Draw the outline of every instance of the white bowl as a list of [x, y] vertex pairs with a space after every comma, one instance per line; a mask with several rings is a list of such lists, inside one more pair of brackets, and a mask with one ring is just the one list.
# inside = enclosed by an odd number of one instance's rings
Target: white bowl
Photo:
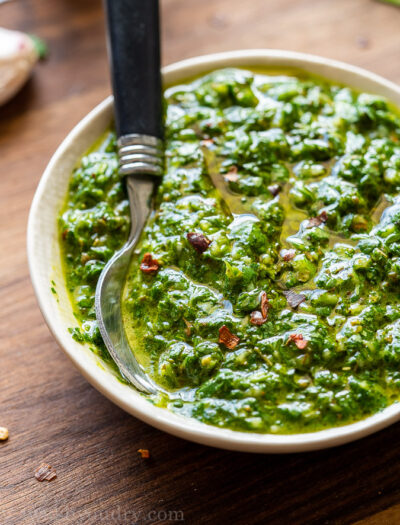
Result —
[[[78, 160], [110, 124], [112, 117], [112, 97], [109, 97], [96, 107], [72, 130], [59, 147], [45, 170], [34, 197], [29, 216], [27, 244], [31, 277], [40, 308], [52, 333], [61, 347], [91, 384], [113, 402], [131, 414], [151, 425], [177, 436], [200, 443], [227, 449], [252, 452], [277, 453], [296, 452], [330, 447], [357, 439], [382, 429], [400, 419], [400, 403], [393, 404], [381, 412], [356, 423], [317, 432], [291, 435], [260, 434], [239, 432], [207, 425], [154, 406], [133, 388], [121, 383], [101, 361], [86, 347], [74, 341], [67, 328], [76, 325], [60, 266], [61, 262], [58, 242], [57, 217], [66, 194], [71, 173]], [[163, 68], [164, 83], [169, 85], [211, 70], [228, 66], [258, 66], [302, 69], [352, 87], [384, 96], [400, 106], [400, 87], [372, 73], [343, 63], [314, 56], [292, 52], [271, 50], [250, 50], [229, 52], [193, 58]], [[50, 287], [54, 279], [57, 295], [52, 294]]]

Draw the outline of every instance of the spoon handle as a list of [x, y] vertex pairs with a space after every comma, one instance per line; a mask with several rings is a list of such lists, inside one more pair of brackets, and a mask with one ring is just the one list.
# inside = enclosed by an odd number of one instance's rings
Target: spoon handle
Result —
[[135, 174], [162, 175], [162, 114], [160, 56], [159, 18], [159, 0], [105, 0], [111, 68], [111, 74], [114, 97], [115, 116], [121, 171], [122, 175]]

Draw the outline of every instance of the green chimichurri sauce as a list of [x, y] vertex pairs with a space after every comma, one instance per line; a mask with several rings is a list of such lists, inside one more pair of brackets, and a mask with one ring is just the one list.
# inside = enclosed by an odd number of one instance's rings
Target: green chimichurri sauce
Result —
[[[123, 295], [123, 313], [128, 338], [150, 374], [168, 393], [152, 401], [171, 410], [217, 426], [256, 432], [290, 433], [312, 431], [353, 422], [378, 411], [400, 398], [400, 114], [381, 97], [354, 91], [299, 72], [253, 72], [228, 68], [166, 90], [166, 172], [156, 192], [154, 209], [132, 260]], [[114, 135], [111, 131], [98, 148], [84, 157], [72, 176], [67, 202], [59, 218], [66, 278], [80, 327], [71, 331], [76, 339], [88, 342], [106, 356], [96, 323], [93, 304], [95, 285], [105, 263], [127, 238], [129, 227], [128, 207], [123, 182], [119, 179]]]

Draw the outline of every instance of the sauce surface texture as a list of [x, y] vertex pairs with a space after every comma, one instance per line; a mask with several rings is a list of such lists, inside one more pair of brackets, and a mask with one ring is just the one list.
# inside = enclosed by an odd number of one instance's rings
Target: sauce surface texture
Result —
[[[156, 192], [154, 209], [135, 252], [124, 288], [122, 306], [127, 335], [145, 369], [167, 392], [150, 401], [206, 423], [244, 431], [282, 433], [308, 432], [353, 422], [383, 409], [400, 398], [400, 120], [399, 113], [381, 97], [338, 86], [300, 72], [263, 73], [228, 68], [166, 90], [166, 172]], [[86, 155], [72, 175], [67, 201], [59, 219], [65, 274], [79, 326], [71, 330], [74, 339], [88, 343], [107, 360], [94, 315], [94, 291], [99, 274], [110, 256], [125, 242], [129, 231], [129, 210], [124, 185], [119, 176], [114, 133], [110, 132]]]

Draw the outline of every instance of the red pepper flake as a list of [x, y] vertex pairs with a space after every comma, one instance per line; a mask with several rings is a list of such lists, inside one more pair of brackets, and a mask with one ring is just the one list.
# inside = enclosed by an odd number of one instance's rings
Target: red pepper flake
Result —
[[280, 193], [281, 189], [281, 188], [278, 184], [274, 184], [267, 187], [270, 192], [274, 197], [278, 195]]
[[51, 465], [44, 463], [42, 463], [35, 471], [35, 477], [37, 480], [41, 482], [45, 480], [50, 481], [58, 476], [55, 470]]
[[295, 309], [296, 308], [306, 299], [305, 295], [301, 294], [299, 294], [291, 290], [287, 291], [282, 292], [285, 296], [289, 305], [293, 308]]
[[259, 311], [252, 311], [250, 315], [250, 323], [257, 326], [260, 326], [265, 323], [267, 319], [263, 317], [262, 313]]
[[368, 228], [368, 224], [366, 220], [361, 216], [355, 216], [352, 221], [352, 223], [351, 225], [353, 229], [355, 232], [364, 231]]
[[308, 222], [306, 226], [308, 228], [317, 227], [321, 225], [322, 221], [320, 221], [318, 217], [312, 217], [312, 218], [308, 220]]
[[324, 209], [317, 217], [310, 218], [307, 224], [307, 228], [311, 228], [315, 226], [319, 226], [323, 223], [326, 223], [328, 216], [327, 217], [327, 213]]
[[318, 217], [323, 223], [327, 222], [328, 216], [326, 210], [323, 210], [318, 216]]
[[65, 240], [69, 232], [68, 228], [67, 230], [66, 228], [62, 233], [62, 239]]
[[201, 254], [205, 252], [208, 248], [211, 243], [211, 242], [204, 234], [192, 232], [187, 234], [187, 239], [197, 252]]
[[255, 325], [260, 326], [266, 322], [268, 316], [268, 312], [271, 306], [267, 297], [267, 296], [266, 292], [262, 292], [260, 301], [261, 305], [260, 306], [261, 312], [259, 311], [255, 311], [251, 312], [250, 316], [250, 320], [251, 324]]
[[184, 324], [185, 322], [186, 327], [184, 331], [187, 337], [190, 337], [191, 333], [192, 324], [184, 318], [183, 317]]
[[150, 458], [150, 453], [148, 449], [138, 449], [138, 451], [137, 451], [141, 456], [143, 459], [147, 459]]
[[237, 166], [231, 166], [227, 173], [224, 176], [225, 181], [230, 182], [237, 182], [239, 179], [238, 170]]
[[240, 339], [239, 337], [231, 333], [229, 329], [226, 325], [223, 325], [223, 326], [219, 328], [219, 341], [217, 342], [224, 344], [227, 348], [232, 349], [234, 349], [237, 345], [239, 343]]
[[282, 259], [286, 262], [290, 261], [291, 260], [295, 257], [296, 253], [297, 252], [293, 249], [289, 249], [287, 250], [282, 250], [281, 253]]
[[81, 264], [83, 265], [90, 260], [90, 256], [86, 253], [82, 253], [81, 256]]
[[227, 173], [224, 177], [224, 178], [226, 182], [230, 182], [234, 183], [238, 181], [239, 180], [239, 176], [236, 174], [231, 174]]
[[239, 174], [238, 176], [237, 172], [232, 172], [230, 171], [224, 175], [224, 178], [226, 182], [230, 182], [234, 183], [238, 181], [239, 179]]
[[261, 312], [263, 319], [267, 319], [268, 313], [269, 310], [271, 306], [267, 297], [267, 296], [266, 292], [262, 292], [261, 295]]
[[156, 273], [158, 270], [160, 266], [159, 262], [155, 259], [153, 258], [151, 254], [147, 252], [147, 253], [144, 254], [142, 261], [140, 265], [140, 270], [145, 273]]
[[297, 348], [302, 350], [306, 348], [308, 344], [308, 341], [304, 339], [302, 334], [290, 334], [287, 343], [288, 344], [292, 341], [296, 344]]

